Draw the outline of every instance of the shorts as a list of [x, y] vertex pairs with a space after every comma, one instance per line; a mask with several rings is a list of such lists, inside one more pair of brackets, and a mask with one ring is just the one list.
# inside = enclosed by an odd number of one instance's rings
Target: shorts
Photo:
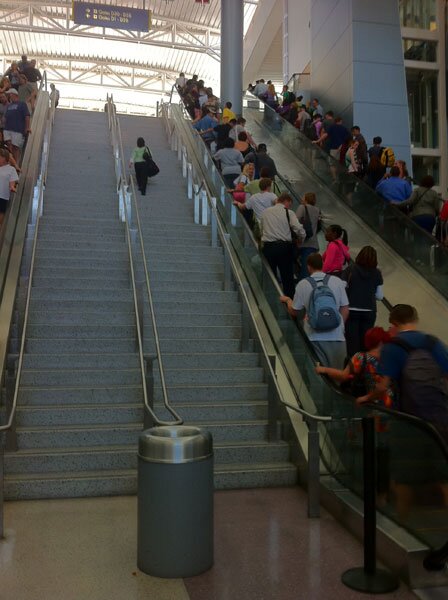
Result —
[[9, 201], [9, 199], [1, 199], [0, 197], [0, 214], [5, 214], [8, 207]]
[[24, 143], [24, 135], [18, 132], [12, 131], [4, 130], [4, 140], [7, 141], [11, 141], [12, 145], [21, 149]]
[[330, 149], [330, 156], [334, 159], [339, 162], [341, 153], [341, 145], [339, 148], [335, 149]]

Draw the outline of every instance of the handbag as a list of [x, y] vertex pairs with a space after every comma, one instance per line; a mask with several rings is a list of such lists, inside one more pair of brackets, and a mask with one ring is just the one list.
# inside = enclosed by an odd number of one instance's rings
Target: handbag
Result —
[[153, 159], [150, 151], [148, 147], [145, 147], [145, 150], [143, 154], [143, 158], [146, 164], [147, 170], [147, 175], [148, 177], [152, 177], [156, 175], [161, 171]]
[[292, 228], [290, 224], [290, 221], [289, 210], [285, 208], [286, 214], [291, 235], [291, 241], [294, 246], [299, 247], [301, 244], [301, 239]]

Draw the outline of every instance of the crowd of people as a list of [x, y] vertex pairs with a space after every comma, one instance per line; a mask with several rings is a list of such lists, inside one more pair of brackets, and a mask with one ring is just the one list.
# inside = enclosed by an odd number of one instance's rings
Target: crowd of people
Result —
[[[31, 119], [37, 99], [39, 82], [43, 79], [34, 59], [29, 61], [26, 55], [22, 55], [21, 61], [13, 61], [0, 79], [0, 227], [3, 222], [9, 202], [11, 192], [15, 192], [20, 172], [20, 163], [21, 157], [27, 137], [31, 132]], [[56, 107], [59, 100], [59, 92], [52, 83], [50, 96]]]
[[[376, 326], [377, 302], [383, 299], [383, 281], [375, 248], [365, 245], [352, 260], [346, 231], [338, 223], [331, 223], [323, 230], [327, 247], [321, 253], [318, 235], [323, 226], [315, 192], [304, 193], [298, 208], [293, 211], [293, 199], [289, 193], [276, 193], [275, 181], [277, 168], [264, 143], [256, 145], [243, 117], [234, 114], [231, 103], [225, 103], [221, 112], [219, 102], [196, 76], [188, 80], [182, 75], [176, 85], [192, 119], [192, 127], [208, 146], [237, 208], [249, 224], [272, 271], [280, 280], [283, 292], [280, 298], [293, 318], [299, 320], [318, 357], [317, 373], [328, 376], [345, 391], [356, 397], [358, 403], [373, 402], [414, 414], [435, 424], [448, 441], [448, 394], [439, 383], [448, 373], [448, 351], [443, 343], [418, 331], [418, 316], [415, 308], [406, 304], [396, 305], [391, 312], [389, 330]], [[430, 176], [424, 177], [414, 192], [404, 162], [396, 160], [392, 149], [383, 147], [381, 137], [376, 137], [369, 149], [358, 125], [349, 129], [330, 111], [324, 112], [317, 97], [305, 106], [285, 85], [280, 98], [271, 83], [261, 80], [250, 90], [293, 124], [313, 142], [347, 167], [347, 171], [365, 179], [386, 201], [401, 204], [420, 227], [432, 232], [442, 201], [433, 189], [434, 181]], [[430, 365], [430, 380], [422, 384], [417, 377], [422, 364]], [[426, 395], [430, 408], [417, 399], [420, 393]], [[414, 369], [408, 369], [413, 357]]]
[[390, 203], [406, 213], [416, 224], [427, 232], [436, 235], [441, 242], [448, 243], [448, 207], [434, 189], [435, 182], [431, 175], [426, 175], [418, 183], [418, 188], [414, 191], [405, 161], [396, 159], [393, 149], [384, 146], [381, 136], [375, 136], [369, 148], [359, 126], [355, 125], [349, 129], [344, 124], [341, 117], [336, 116], [332, 110], [325, 111], [317, 97], [310, 102], [303, 103], [303, 96], [294, 94], [287, 85], [283, 86], [281, 94], [277, 94], [271, 81], [260, 79], [254, 85], [250, 84], [248, 90], [274, 110], [282, 117], [293, 125], [314, 144], [318, 146], [355, 176], [366, 183], [380, 195], [386, 203]]

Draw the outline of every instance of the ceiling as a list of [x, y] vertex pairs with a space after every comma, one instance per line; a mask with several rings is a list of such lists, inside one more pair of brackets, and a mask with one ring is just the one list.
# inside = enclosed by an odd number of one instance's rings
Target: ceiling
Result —
[[[169, 86], [181, 70], [188, 75], [196, 73], [216, 87], [219, 82], [221, 0], [211, 0], [207, 5], [193, 0], [146, 0], [146, 5], [152, 12], [152, 27], [150, 32], [135, 32], [107, 28], [76, 25], [71, 20], [71, 0], [52, 0], [48, 2], [37, 0], [0, 0], [0, 53], [9, 61], [25, 52], [30, 57], [35, 57], [44, 68], [49, 69], [56, 80], [82, 83], [88, 79], [93, 84], [101, 85], [100, 78], [113, 73], [118, 86], [121, 80], [129, 87], [140, 87], [143, 92], [149, 84], [152, 90], [164, 89], [167, 81]], [[145, 0], [98, 0], [97, 4], [117, 5], [143, 8]], [[257, 6], [257, 0], [247, 0], [244, 6], [246, 32]]]

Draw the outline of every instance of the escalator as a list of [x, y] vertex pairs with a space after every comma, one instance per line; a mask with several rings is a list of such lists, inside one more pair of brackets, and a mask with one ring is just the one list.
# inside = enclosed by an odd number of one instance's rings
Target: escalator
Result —
[[[319, 207], [323, 213], [327, 224], [338, 223], [348, 231], [352, 259], [365, 244], [376, 247], [380, 267], [383, 273], [385, 292], [392, 305], [406, 301], [416, 306], [420, 316], [421, 328], [448, 341], [448, 320], [444, 318], [448, 307], [448, 250], [436, 243], [433, 237], [422, 230], [396, 208], [388, 206], [366, 185], [347, 173], [335, 162], [271, 109], [252, 97], [245, 101], [244, 115], [248, 127], [257, 142], [267, 143], [269, 153], [275, 161], [279, 171], [288, 181], [288, 186], [300, 197], [307, 191], [316, 191]], [[384, 319], [380, 319], [380, 324], [385, 325]]]
[[283, 439], [290, 442], [292, 455], [303, 456], [298, 461], [300, 471], [306, 463], [307, 451], [303, 420], [290, 405], [294, 405], [315, 415], [330, 415], [332, 420], [320, 424], [321, 488], [323, 503], [356, 534], [361, 535], [363, 485], [361, 420], [363, 416], [374, 416], [376, 424], [376, 448], [378, 468], [377, 508], [378, 512], [378, 556], [398, 571], [411, 587], [424, 587], [428, 585], [447, 585], [446, 575], [426, 574], [421, 562], [430, 548], [440, 548], [448, 538], [447, 488], [448, 476], [448, 448], [438, 432], [431, 425], [411, 416], [382, 408], [376, 405], [359, 407], [326, 380], [315, 373], [315, 355], [307, 338], [290, 318], [279, 301], [279, 285], [266, 262], [260, 255], [245, 221], [234, 207], [207, 149], [198, 137], [193, 135], [181, 107], [172, 104], [169, 108], [168, 132], [180, 131], [182, 144], [195, 159], [192, 163], [193, 172], [199, 173], [215, 198], [220, 220], [227, 233], [263, 322], [259, 329], [275, 351], [274, 367], [278, 385], [283, 386], [289, 399], [280, 412]]

